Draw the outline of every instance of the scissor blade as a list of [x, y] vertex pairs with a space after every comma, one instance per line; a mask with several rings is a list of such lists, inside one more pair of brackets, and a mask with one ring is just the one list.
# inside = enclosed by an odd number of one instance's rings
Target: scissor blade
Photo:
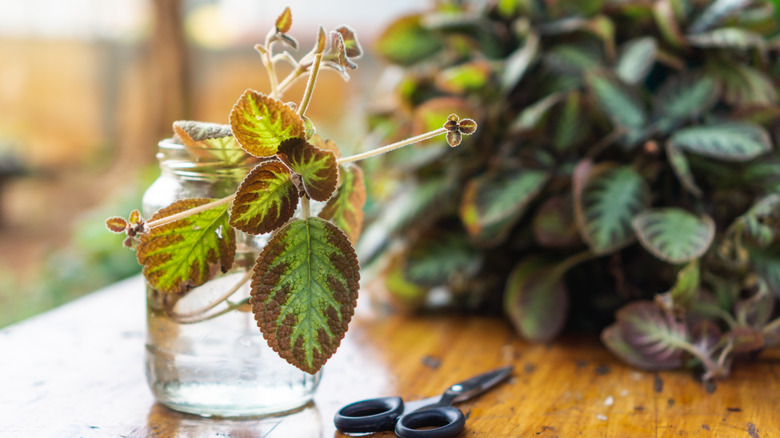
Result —
[[452, 402], [461, 402], [481, 394], [499, 383], [512, 374], [513, 370], [513, 366], [509, 366], [500, 368], [475, 376], [453, 385], [449, 388], [447, 392], [458, 394]]

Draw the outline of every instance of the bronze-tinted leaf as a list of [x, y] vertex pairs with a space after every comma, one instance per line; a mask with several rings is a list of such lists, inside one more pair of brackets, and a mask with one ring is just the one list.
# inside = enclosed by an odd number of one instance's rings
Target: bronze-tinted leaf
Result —
[[311, 373], [318, 371], [338, 347], [347, 330], [357, 301], [359, 282], [359, 268], [356, 255], [346, 235], [331, 223], [319, 218], [313, 217], [306, 220], [297, 220], [288, 224], [272, 237], [258, 258], [251, 284], [251, 302], [256, 319], [266, 341], [281, 357], [302, 370]]
[[345, 51], [345, 55], [349, 58], [354, 59], [361, 57], [363, 53], [362, 48], [358, 42], [356, 33], [349, 26], [342, 25], [334, 30], [341, 35]]
[[[218, 271], [227, 272], [232, 266], [236, 250], [236, 241], [235, 230], [228, 225], [228, 204], [221, 204], [177, 221], [152, 228], [147, 234], [142, 234], [137, 250], [137, 260], [143, 267], [143, 273], [150, 286], [163, 293], [181, 293], [201, 285], [213, 277]], [[188, 199], [178, 201], [160, 210], [151, 218], [151, 222], [210, 203], [212, 199]]]
[[284, 225], [294, 214], [298, 201], [297, 190], [291, 179], [291, 174], [285, 165], [276, 160], [270, 160], [262, 163], [254, 168], [247, 176], [237, 190], [230, 216], [230, 225], [242, 231], [252, 234], [258, 234], [270, 232]]
[[329, 220], [345, 232], [353, 243], [357, 242], [361, 232], [364, 216], [363, 207], [366, 201], [366, 189], [361, 168], [352, 164], [348, 164], [339, 168], [341, 183], [335, 195], [329, 199], [327, 203], [320, 213], [318, 217]]
[[285, 33], [289, 31], [291, 27], [292, 23], [292, 17], [290, 8], [287, 6], [277, 19], [275, 25], [277, 33]]
[[319, 149], [301, 138], [293, 138], [284, 141], [278, 148], [278, 156], [291, 170], [301, 176], [303, 187], [308, 197], [316, 201], [326, 201], [334, 192], [338, 183], [338, 167], [334, 153]]
[[105, 223], [107, 228], [112, 232], [117, 233], [123, 233], [127, 225], [127, 221], [120, 217], [111, 217], [106, 219]]
[[318, 134], [314, 134], [308, 141], [313, 145], [319, 149], [332, 152], [335, 156], [337, 160], [342, 157], [341, 153], [336, 143], [329, 139], [325, 140], [320, 136]]
[[303, 137], [305, 131], [304, 122], [297, 112], [280, 101], [253, 90], [246, 90], [234, 106], [230, 116], [230, 122], [234, 136], [248, 153], [258, 157], [267, 157], [276, 154], [279, 145], [285, 140], [293, 138]]

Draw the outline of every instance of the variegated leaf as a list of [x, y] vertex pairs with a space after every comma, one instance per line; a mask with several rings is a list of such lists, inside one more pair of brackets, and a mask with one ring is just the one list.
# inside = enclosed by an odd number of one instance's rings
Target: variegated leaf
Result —
[[359, 284], [359, 267], [355, 253], [346, 235], [331, 223], [319, 218], [313, 217], [306, 220], [297, 220], [288, 224], [272, 237], [258, 258], [251, 284], [251, 304], [259, 327], [268, 343], [281, 357], [302, 370], [311, 373], [316, 373], [337, 349], [348, 328], [356, 303]]
[[303, 189], [308, 197], [316, 201], [326, 201], [334, 192], [338, 183], [338, 167], [334, 153], [319, 149], [301, 138], [293, 138], [284, 141], [279, 147], [278, 156], [290, 169], [301, 177]]
[[230, 123], [233, 134], [241, 145], [248, 153], [258, 157], [266, 157], [275, 155], [280, 144], [287, 139], [303, 137], [305, 133], [304, 121], [292, 108], [280, 101], [253, 90], [246, 90], [234, 106], [230, 116]]
[[276, 160], [268, 160], [255, 167], [247, 176], [237, 190], [230, 216], [230, 225], [242, 231], [252, 234], [258, 234], [270, 232], [282, 226], [294, 215], [298, 202], [297, 189], [291, 179], [291, 174], [285, 165]]
[[358, 166], [347, 164], [339, 168], [341, 183], [335, 195], [329, 199], [327, 203], [318, 216], [324, 219], [329, 220], [345, 232], [353, 243], [357, 242], [361, 233], [364, 216], [363, 207], [366, 201], [366, 190], [362, 170]]
[[[142, 234], [137, 249], [137, 260], [143, 267], [143, 273], [150, 286], [163, 293], [181, 293], [201, 285], [213, 277], [218, 271], [227, 272], [231, 267], [235, 258], [236, 246], [235, 231], [228, 224], [228, 204], [222, 204], [174, 222], [152, 228], [147, 234]], [[188, 199], [178, 201], [159, 211], [149, 220], [152, 222], [209, 203], [212, 199]]]

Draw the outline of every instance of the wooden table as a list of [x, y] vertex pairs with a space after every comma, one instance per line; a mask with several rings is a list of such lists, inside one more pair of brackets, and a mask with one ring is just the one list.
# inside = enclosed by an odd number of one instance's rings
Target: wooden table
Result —
[[475, 399], [458, 406], [469, 416], [463, 436], [472, 437], [598, 437], [691, 436], [714, 437], [780, 437], [780, 351], [765, 352], [758, 362], [737, 365], [731, 377], [716, 386], [699, 383], [687, 372], [648, 373], [627, 367], [602, 348], [595, 337], [570, 337], [548, 346], [528, 344], [517, 339], [505, 321], [474, 317], [379, 317], [361, 309], [340, 349], [327, 365], [315, 401], [297, 412], [285, 416], [232, 420], [183, 415], [154, 403], [143, 376], [144, 310], [142, 279], [137, 276], [58, 309], [0, 331], [0, 437], [338, 437], [332, 422], [333, 415], [342, 404], [362, 398], [399, 394], [408, 399], [434, 395], [458, 380], [501, 365], [514, 364], [515, 372], [510, 381]]

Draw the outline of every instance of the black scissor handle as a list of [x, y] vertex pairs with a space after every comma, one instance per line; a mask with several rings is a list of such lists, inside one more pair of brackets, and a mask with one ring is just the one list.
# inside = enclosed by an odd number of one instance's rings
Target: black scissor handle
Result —
[[359, 401], [345, 406], [338, 411], [334, 418], [334, 423], [338, 430], [347, 433], [368, 433], [382, 431], [390, 431], [394, 429], [397, 420], [403, 412], [404, 407], [403, 400], [399, 397], [384, 397]]
[[454, 437], [461, 433], [465, 426], [465, 417], [459, 409], [449, 406], [445, 406], [417, 411], [402, 416], [395, 425], [395, 431], [396, 435], [402, 438], [449, 438]]

